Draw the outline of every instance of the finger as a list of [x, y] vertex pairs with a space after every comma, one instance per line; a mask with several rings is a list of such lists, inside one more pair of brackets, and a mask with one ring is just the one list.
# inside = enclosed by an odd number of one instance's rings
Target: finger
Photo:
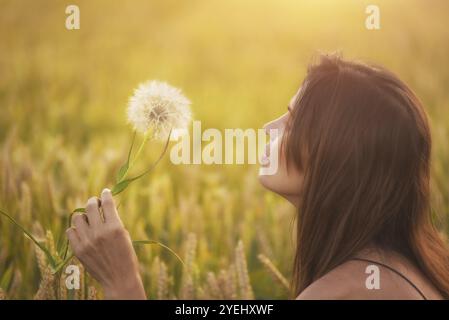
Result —
[[121, 221], [116, 208], [112, 194], [110, 190], [106, 188], [102, 191], [101, 198], [101, 202], [103, 210], [103, 213], [106, 223], [121, 223]]
[[80, 246], [80, 239], [75, 228], [71, 227], [66, 230], [66, 234], [73, 252], [74, 252], [76, 256], [79, 252]]
[[77, 213], [78, 214], [74, 214], [72, 218], [72, 227], [73, 225], [76, 229], [77, 233], [80, 238], [83, 238], [87, 236], [88, 234], [88, 228], [89, 228], [85, 214]]
[[99, 207], [99, 203], [100, 201], [98, 197], [92, 197], [88, 199], [86, 206], [86, 212], [88, 220], [90, 226], [94, 228], [99, 226], [102, 222]]

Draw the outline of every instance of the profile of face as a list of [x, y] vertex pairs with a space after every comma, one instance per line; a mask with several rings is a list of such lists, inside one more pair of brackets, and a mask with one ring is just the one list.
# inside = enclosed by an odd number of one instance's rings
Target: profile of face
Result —
[[[291, 99], [286, 112], [278, 118], [264, 125], [265, 132], [270, 136], [270, 140], [266, 147], [261, 167], [266, 167], [270, 166], [270, 155], [278, 154], [277, 169], [274, 174], [264, 174], [260, 170], [259, 177], [259, 181], [265, 188], [278, 194], [290, 201], [293, 205], [297, 206], [301, 195], [304, 176], [302, 172], [291, 162], [287, 162], [285, 152], [281, 146], [287, 124], [293, 110], [298, 92]], [[277, 135], [270, 134], [270, 130], [276, 129]]]

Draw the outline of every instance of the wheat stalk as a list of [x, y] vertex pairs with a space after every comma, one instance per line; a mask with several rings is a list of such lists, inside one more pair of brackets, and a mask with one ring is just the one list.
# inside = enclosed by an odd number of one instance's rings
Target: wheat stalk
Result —
[[219, 286], [223, 291], [224, 299], [228, 299], [233, 300], [237, 299], [237, 295], [236, 276], [235, 269], [234, 265], [230, 265], [229, 270], [222, 270], [219, 272], [218, 281]]
[[57, 256], [57, 251], [55, 245], [54, 238], [52, 232], [49, 230], [47, 230], [46, 235], [46, 241], [47, 247], [52, 256], [55, 257]]
[[262, 254], [258, 254], [258, 258], [276, 282], [277, 282], [284, 288], [288, 291], [290, 290], [290, 286], [288, 281], [276, 267], [269, 258]]
[[77, 300], [83, 300], [85, 299], [85, 295], [84, 295], [86, 283], [84, 268], [82, 264], [78, 262], [76, 264], [79, 268], [79, 278], [80, 286], [78, 290], [75, 290], [75, 294], [74, 298]]
[[21, 198], [19, 204], [19, 211], [21, 216], [27, 218], [29, 218], [31, 215], [32, 202], [31, 191], [29, 186], [26, 182], [22, 182], [21, 185]]
[[68, 291], [66, 283], [67, 274], [63, 273], [60, 278], [59, 284], [58, 299], [63, 300], [67, 300], [68, 298]]
[[207, 285], [209, 289], [208, 291], [212, 299], [223, 299], [222, 289], [221, 291], [217, 280], [217, 279], [214, 273], [212, 272], [208, 272], [207, 277]]
[[193, 281], [194, 260], [195, 260], [197, 242], [196, 235], [192, 233], [190, 233], [187, 238], [186, 244], [185, 263], [185, 267], [183, 275], [183, 279], [181, 288], [180, 295], [182, 299], [194, 299], [195, 293], [195, 289]]
[[236, 266], [237, 278], [239, 286], [240, 292], [241, 297], [246, 300], [254, 299], [254, 294], [250, 282], [246, 261], [243, 245], [243, 243], [240, 239], [236, 248], [235, 252], [236, 258], [235, 256]]
[[157, 292], [157, 296], [159, 300], [162, 300], [167, 298], [169, 289], [168, 288], [168, 274], [167, 267], [165, 263], [161, 261], [159, 261], [158, 268], [158, 273]]

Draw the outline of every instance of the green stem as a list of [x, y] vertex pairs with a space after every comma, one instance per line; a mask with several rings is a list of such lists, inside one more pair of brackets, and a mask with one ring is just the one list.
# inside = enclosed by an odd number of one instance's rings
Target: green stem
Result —
[[129, 170], [133, 167], [136, 161], [140, 155], [142, 151], [144, 146], [149, 139], [151, 135], [150, 131], [147, 131], [144, 135], [142, 142], [139, 147], [137, 151], [126, 170], [122, 178], [119, 182], [125, 180]]
[[146, 170], [142, 173], [135, 177], [128, 179], [131, 182], [138, 179], [142, 177], [154, 169], [157, 165], [162, 159], [167, 151], [170, 140], [171, 134], [172, 131], [170, 130], [169, 134], [167, 139], [163, 150], [158, 159]]

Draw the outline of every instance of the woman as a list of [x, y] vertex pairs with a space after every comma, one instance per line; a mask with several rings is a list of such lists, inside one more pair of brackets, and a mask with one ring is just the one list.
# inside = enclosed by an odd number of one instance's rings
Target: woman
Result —
[[[266, 125], [266, 130], [276, 128], [283, 134], [271, 141], [268, 149], [279, 151], [279, 167], [275, 175], [259, 175], [262, 185], [286, 198], [297, 208], [297, 243], [292, 286], [295, 298], [301, 299], [449, 299], [449, 251], [432, 223], [429, 202], [429, 173], [431, 142], [429, 127], [422, 105], [410, 89], [392, 73], [382, 68], [345, 60], [333, 55], [322, 55], [319, 63], [311, 65], [299, 91], [292, 99], [285, 114]], [[104, 189], [100, 201], [95, 197], [88, 200], [86, 217], [79, 215], [73, 216], [73, 226], [67, 232], [73, 250], [89, 272], [104, 286], [105, 298], [144, 299], [145, 295], [138, 269], [136, 256], [129, 237], [121, 222], [109, 189]], [[104, 221], [100, 218], [99, 203], [103, 211]]]

